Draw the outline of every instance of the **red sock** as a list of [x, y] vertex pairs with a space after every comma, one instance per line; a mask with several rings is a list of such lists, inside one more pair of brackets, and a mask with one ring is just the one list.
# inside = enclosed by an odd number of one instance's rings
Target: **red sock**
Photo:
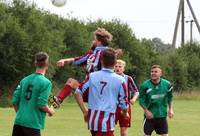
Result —
[[57, 96], [61, 102], [67, 97], [70, 95], [71, 91], [72, 88], [68, 85], [65, 85], [59, 92], [58, 96]]

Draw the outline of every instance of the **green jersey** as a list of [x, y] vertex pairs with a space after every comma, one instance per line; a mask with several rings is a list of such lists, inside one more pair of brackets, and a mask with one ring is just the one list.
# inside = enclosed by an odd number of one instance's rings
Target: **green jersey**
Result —
[[169, 103], [171, 103], [173, 97], [172, 92], [172, 87], [171, 83], [167, 80], [161, 78], [159, 84], [154, 84], [151, 80], [147, 80], [141, 85], [139, 95], [139, 101], [140, 105], [145, 107], [150, 111], [151, 111], [155, 118], [164, 117], [168, 116], [167, 115], [167, 108]]
[[13, 105], [17, 105], [18, 106], [18, 110], [16, 114], [15, 124], [20, 125], [26, 127], [38, 129], [42, 129], [44, 128], [46, 113], [39, 108], [48, 104], [48, 98], [51, 92], [52, 86], [51, 82], [45, 77], [43, 75], [35, 73], [34, 73], [30, 75], [21, 80], [20, 83], [14, 92], [12, 102]]

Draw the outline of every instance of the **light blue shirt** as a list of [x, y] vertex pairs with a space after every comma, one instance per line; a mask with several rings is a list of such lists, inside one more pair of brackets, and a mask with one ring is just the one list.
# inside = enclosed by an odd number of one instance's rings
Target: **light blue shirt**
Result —
[[[125, 80], [122, 76], [116, 74], [112, 69], [102, 68], [102, 70], [95, 72], [94, 72], [89, 75], [89, 80], [82, 86], [83, 87], [78, 89], [75, 91], [81, 94], [82, 94], [89, 88], [88, 109], [92, 110], [91, 111], [91, 116], [90, 114], [88, 125], [90, 130], [107, 132], [106, 131], [114, 130], [115, 123], [114, 122], [114, 118], [115, 118], [114, 114], [116, 110], [117, 104], [119, 101], [119, 105], [121, 109], [127, 109], [127, 102], [128, 100], [126, 94], [126, 90], [127, 92]], [[99, 116], [100, 112], [104, 112], [103, 116]], [[101, 130], [98, 129], [98, 126], [100, 122], [101, 127]], [[108, 126], [106, 125], [111, 125], [109, 130], [107, 130]], [[98, 120], [102, 120], [102, 122], [100, 121]], [[109, 121], [110, 123], [106, 123]]]

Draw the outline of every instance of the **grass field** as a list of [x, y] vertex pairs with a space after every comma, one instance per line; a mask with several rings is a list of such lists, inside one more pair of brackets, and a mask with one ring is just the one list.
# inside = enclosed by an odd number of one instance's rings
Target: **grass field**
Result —
[[[74, 101], [70, 101], [70, 103], [69, 100], [56, 112], [55, 116], [51, 118], [47, 117], [46, 124], [46, 128], [42, 131], [42, 135], [45, 136], [89, 136], [90, 134], [88, 130], [87, 131], [87, 126], [83, 121], [83, 117], [81, 112], [77, 105]], [[173, 119], [169, 121], [169, 134], [172, 136], [200, 136], [200, 101], [199, 99], [195, 100], [191, 100], [175, 99], [174, 103], [174, 107], [175, 115]], [[0, 136], [11, 136], [12, 129], [15, 116], [14, 110], [11, 108], [0, 108]], [[132, 122], [132, 127], [128, 130], [129, 136], [142, 136], [142, 132], [141, 128], [142, 126], [143, 112], [141, 108], [140, 108], [138, 104], [135, 104], [132, 108], [133, 117]], [[115, 135], [119, 136], [119, 131], [118, 126], [116, 126]], [[157, 135], [153, 134], [153, 136]]]

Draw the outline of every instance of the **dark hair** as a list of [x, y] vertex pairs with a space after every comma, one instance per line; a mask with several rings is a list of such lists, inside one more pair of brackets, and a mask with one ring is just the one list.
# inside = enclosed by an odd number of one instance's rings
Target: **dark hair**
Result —
[[102, 62], [104, 67], [109, 68], [109, 67], [113, 67], [115, 64], [117, 59], [115, 54], [115, 50], [111, 48], [109, 48], [105, 49], [103, 52], [102, 50], [101, 56]]
[[35, 57], [35, 63], [36, 67], [41, 68], [42, 68], [48, 65], [48, 59], [49, 57], [47, 53], [45, 52], [40, 52], [36, 54]]

